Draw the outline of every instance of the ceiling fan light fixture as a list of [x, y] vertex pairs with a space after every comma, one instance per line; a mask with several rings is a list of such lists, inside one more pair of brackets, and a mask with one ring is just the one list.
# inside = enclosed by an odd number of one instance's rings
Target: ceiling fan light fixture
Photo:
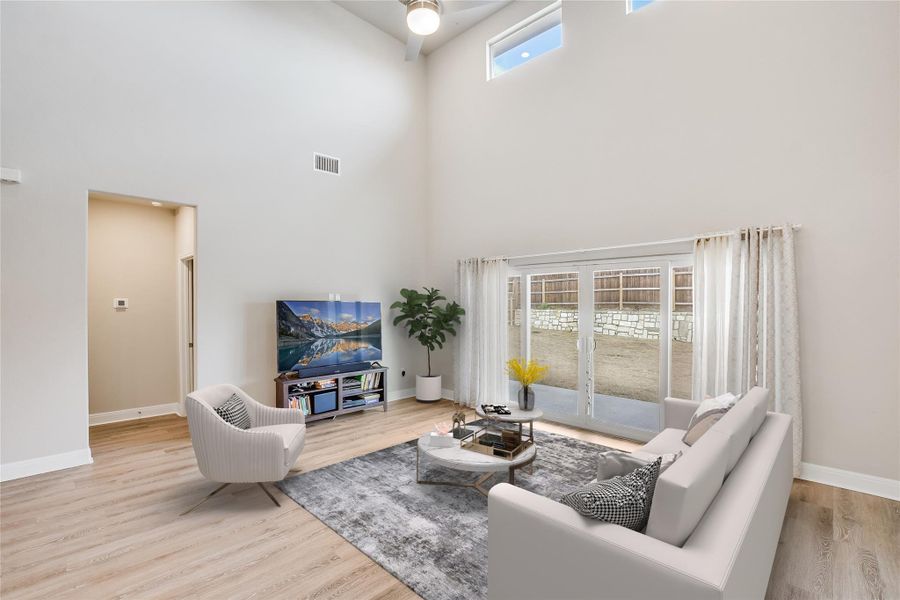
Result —
[[413, 0], [407, 4], [407, 25], [411, 32], [417, 35], [426, 36], [432, 34], [438, 29], [440, 22], [439, 6], [435, 0]]

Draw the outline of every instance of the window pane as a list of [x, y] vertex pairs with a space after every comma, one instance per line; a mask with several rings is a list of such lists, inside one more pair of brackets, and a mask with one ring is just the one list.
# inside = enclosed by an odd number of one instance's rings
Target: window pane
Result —
[[497, 56], [493, 60], [492, 75], [495, 77], [503, 73], [562, 45], [562, 26], [559, 24], [529, 39]]
[[601, 401], [603, 396], [608, 396], [656, 403], [659, 399], [659, 372], [660, 350], [659, 336], [660, 268], [637, 268], [596, 271], [594, 275], [595, 332], [594, 371], [595, 402]]
[[513, 28], [488, 42], [489, 53], [488, 78], [493, 78], [552, 50], [562, 46], [562, 4], [558, 2], [528, 18]]
[[626, 0], [626, 14], [629, 14], [635, 11], [639, 10], [652, 3], [655, 0]]
[[672, 397], [690, 399], [692, 395], [692, 359], [693, 345], [692, 266], [673, 267], [673, 284], [672, 341], [672, 350], [670, 376], [670, 393]]
[[548, 366], [548, 371], [540, 384], [535, 385], [535, 404], [545, 412], [573, 416], [578, 414], [578, 371], [579, 359], [577, 343], [578, 337], [578, 272], [564, 272], [530, 276], [530, 358]]
[[521, 277], [517, 276], [508, 278], [508, 347], [508, 357], [509, 359], [522, 357], [523, 353], [521, 343]]

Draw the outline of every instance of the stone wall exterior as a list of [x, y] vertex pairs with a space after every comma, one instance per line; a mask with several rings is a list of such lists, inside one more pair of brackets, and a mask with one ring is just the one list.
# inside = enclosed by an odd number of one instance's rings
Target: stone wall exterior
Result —
[[[654, 311], [630, 310], [602, 310], [596, 312], [593, 328], [595, 333], [645, 339], [659, 339], [660, 326], [658, 313]], [[533, 327], [539, 329], [578, 332], [578, 312], [573, 310], [549, 309], [533, 309], [531, 313]], [[676, 312], [673, 315], [673, 340], [692, 343], [693, 327], [692, 313]], [[521, 309], [515, 309], [513, 317], [514, 324], [518, 326], [521, 322]]]

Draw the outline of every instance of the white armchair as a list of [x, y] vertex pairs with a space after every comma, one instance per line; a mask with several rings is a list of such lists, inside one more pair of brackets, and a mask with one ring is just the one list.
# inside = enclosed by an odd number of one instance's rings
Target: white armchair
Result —
[[[305, 443], [306, 426], [302, 411], [293, 409], [279, 409], [260, 404], [238, 387], [227, 384], [217, 384], [195, 391], [187, 396], [185, 404], [191, 438], [199, 469], [204, 476], [211, 480], [222, 484], [199, 503], [183, 513], [188, 513], [232, 483], [257, 483], [277, 506], [281, 506], [262, 483], [281, 481], [294, 465]], [[240, 429], [225, 421], [214, 411], [234, 394], [241, 398], [250, 416], [251, 429]]]

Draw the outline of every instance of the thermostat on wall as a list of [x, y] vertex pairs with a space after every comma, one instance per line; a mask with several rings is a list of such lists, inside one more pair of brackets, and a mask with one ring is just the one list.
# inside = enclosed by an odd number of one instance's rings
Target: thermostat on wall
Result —
[[117, 310], [124, 310], [128, 308], [128, 298], [114, 298], [114, 308]]

